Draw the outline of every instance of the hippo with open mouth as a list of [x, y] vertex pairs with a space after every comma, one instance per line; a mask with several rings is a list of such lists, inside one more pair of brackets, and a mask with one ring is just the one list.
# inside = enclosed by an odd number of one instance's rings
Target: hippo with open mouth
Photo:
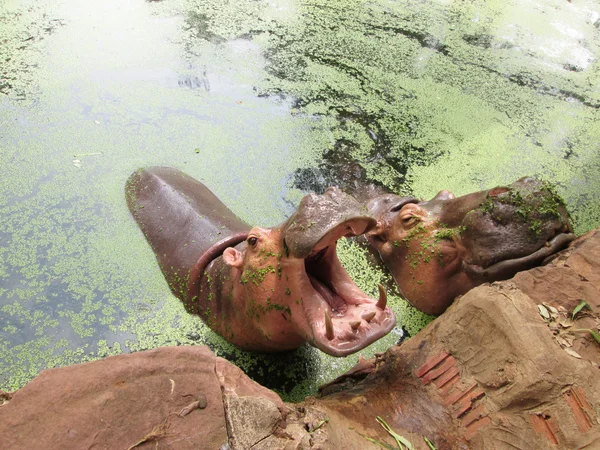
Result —
[[368, 242], [379, 254], [384, 263], [389, 268], [404, 297], [418, 309], [429, 314], [441, 314], [453, 301], [455, 297], [482, 283], [511, 278], [517, 272], [538, 265], [548, 256], [566, 247], [575, 238], [564, 203], [547, 184], [534, 178], [525, 177], [509, 185], [470, 194], [457, 198], [448, 191], [442, 191], [429, 201], [420, 201], [416, 198], [387, 194], [372, 198], [367, 205], [369, 210], [378, 220], [377, 226], [367, 233]]
[[375, 226], [376, 220], [355, 199], [336, 188], [329, 188], [324, 195], [311, 194], [304, 197], [291, 217], [280, 225], [270, 228], [251, 227], [239, 219], [203, 184], [174, 168], [154, 167], [140, 170], [131, 175], [126, 184], [126, 195], [129, 208], [153, 249], [165, 277], [173, 293], [183, 301], [188, 312], [198, 314], [209, 327], [232, 343], [244, 349], [269, 352], [295, 349], [306, 342], [333, 356], [344, 356], [360, 350], [388, 333], [395, 326], [395, 317], [388, 306], [385, 292], [380, 285], [379, 299], [372, 299], [359, 289], [346, 272], [336, 255], [336, 241], [342, 237], [361, 235]]

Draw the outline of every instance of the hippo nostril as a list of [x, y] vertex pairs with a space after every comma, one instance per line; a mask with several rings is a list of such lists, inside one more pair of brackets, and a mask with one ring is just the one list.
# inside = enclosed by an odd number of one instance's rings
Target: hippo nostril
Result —
[[409, 197], [404, 197], [406, 198], [401, 198], [399, 202], [395, 205], [391, 207], [389, 211], [392, 212], [397, 212], [401, 210], [406, 204], [414, 203], [418, 203], [419, 201], [418, 199]]
[[400, 211], [405, 204], [406, 204], [405, 202], [401, 202], [390, 208], [390, 212], [396, 212]]

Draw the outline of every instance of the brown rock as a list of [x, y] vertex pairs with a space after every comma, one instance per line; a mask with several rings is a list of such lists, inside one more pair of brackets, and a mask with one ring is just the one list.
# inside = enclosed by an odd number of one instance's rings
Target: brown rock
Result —
[[561, 252], [546, 266], [519, 273], [513, 278], [516, 286], [538, 303], [546, 302], [555, 306], [561, 305], [571, 312], [584, 299], [595, 312], [600, 312], [600, 231], [590, 233], [574, 242], [573, 246]]
[[226, 420], [228, 432], [230, 438], [229, 442], [232, 450], [245, 450], [257, 448], [272, 448], [259, 445], [258, 444], [273, 433], [282, 419], [281, 413], [275, 404], [271, 401], [265, 398], [253, 397], [239, 397], [235, 394], [225, 394], [224, 399], [226, 411]]
[[[209, 349], [203, 346], [169, 347], [127, 355], [120, 355], [89, 363], [42, 371], [38, 377], [14, 394], [12, 399], [0, 408], [0, 433], [3, 448], [17, 449], [116, 448], [126, 449], [139, 443], [138, 448], [159, 444], [159, 448], [166, 447], [181, 449], [218, 448], [228, 440], [221, 390], [221, 381], [216, 374], [235, 373], [240, 370], [216, 357]], [[245, 395], [264, 395], [275, 401], [280, 397], [251, 381], [246, 382], [239, 377], [235, 385], [226, 387], [229, 392], [235, 393], [237, 388]], [[177, 415], [200, 397], [205, 395], [206, 407], [199, 410], [200, 405], [181, 418]]]
[[215, 371], [223, 390], [223, 394], [234, 394], [240, 397], [261, 397], [267, 399], [277, 407], [281, 413], [284, 413], [285, 407], [279, 395], [272, 391], [267, 389], [251, 379], [240, 369], [223, 358], [217, 357], [215, 363]]
[[600, 292], [600, 231], [594, 231], [586, 235], [586, 239], [582, 239], [580, 244], [574, 249], [567, 262], [568, 266], [572, 268], [577, 273], [591, 283]]
[[513, 279], [517, 287], [533, 299], [532, 300], [538, 304], [546, 302], [554, 306], [563, 305], [568, 311], [572, 311], [584, 298], [595, 310], [600, 310], [600, 293], [594, 285], [587, 281], [582, 280], [578, 274], [571, 268], [565, 265], [561, 267], [556, 267], [552, 266], [535, 268], [531, 270], [517, 274]]
[[[558, 343], [548, 325], [539, 314], [535, 302], [509, 282], [476, 288], [461, 298], [439, 318], [402, 346], [390, 349], [380, 365], [366, 378], [345, 391], [326, 396], [313, 403], [314, 407], [326, 412], [331, 418], [329, 430], [356, 425], [367, 427], [363, 435], [393, 444], [383, 429], [373, 422], [378, 414], [399, 434], [411, 439], [416, 448], [425, 448], [423, 437], [431, 439], [438, 449], [541, 449], [556, 445], [560, 448], [600, 448], [600, 427], [597, 421], [597, 412], [600, 405], [600, 385], [597, 381], [598, 369], [592, 362], [569, 355]], [[353, 433], [347, 432], [342, 436], [329, 431], [329, 440], [333, 448], [358, 448], [340, 440]]]
[[[108, 449], [154, 448], [197, 449], [309, 450], [329, 447], [318, 444], [324, 439], [313, 441], [314, 435], [307, 432], [305, 421], [316, 416], [285, 405], [277, 394], [252, 381], [238, 368], [221, 358], [217, 358], [206, 346], [168, 347], [127, 355], [121, 355], [94, 362], [45, 371], [22, 389], [13, 394], [1, 392], [4, 403], [0, 408], [0, 448], [27, 449], [103, 448]], [[290, 422], [286, 429], [283, 412], [291, 411]]]

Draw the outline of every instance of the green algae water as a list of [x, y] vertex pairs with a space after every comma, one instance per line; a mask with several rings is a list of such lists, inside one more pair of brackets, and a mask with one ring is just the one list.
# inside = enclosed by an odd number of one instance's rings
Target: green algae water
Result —
[[[272, 226], [286, 219], [305, 191], [321, 191], [333, 183], [350, 190], [357, 184], [376, 183], [396, 192], [426, 197], [448, 188], [458, 195], [535, 175], [553, 184], [566, 201], [579, 234], [600, 225], [599, 62], [600, 7], [596, 2], [533, 1], [265, 1], [247, 0], [15, 1], [0, 1], [0, 389], [16, 390], [43, 369], [157, 346], [206, 344], [238, 365], [258, 381], [296, 401], [354, 365], [357, 355], [335, 359], [307, 346], [285, 355], [259, 355], [236, 350], [186, 311], [169, 290], [151, 250], [126, 208], [123, 184], [138, 167], [157, 165], [175, 166], [208, 185], [239, 217], [253, 225]], [[378, 282], [390, 285], [390, 280], [354, 242], [341, 241], [338, 249], [345, 266], [363, 290], [376, 296]], [[396, 343], [403, 327], [412, 335], [431, 319], [417, 312], [393, 292], [389, 299], [400, 327], [362, 353], [366, 358]]]

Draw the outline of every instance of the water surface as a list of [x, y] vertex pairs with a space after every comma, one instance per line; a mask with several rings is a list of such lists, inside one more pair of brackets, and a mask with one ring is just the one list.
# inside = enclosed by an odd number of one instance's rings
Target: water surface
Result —
[[[252, 225], [272, 226], [284, 220], [304, 193], [336, 184], [348, 189], [372, 181], [397, 192], [427, 197], [444, 188], [461, 194], [533, 175], [552, 181], [565, 198], [579, 233], [600, 225], [599, 63], [598, 58], [600, 6], [593, 2], [325, 1], [184, 0], [144, 1], [0, 1], [0, 388], [12, 390], [21, 386], [43, 369], [118, 353], [171, 345], [205, 344], [234, 361], [260, 382], [296, 399], [355, 364], [356, 356], [336, 360], [308, 347], [276, 358], [237, 351], [187, 313], [168, 289], [150, 249], [126, 208], [123, 192], [125, 180], [136, 168], [154, 165], [175, 166], [205, 183], [238, 215]], [[368, 263], [363, 251], [352, 243], [342, 242], [339, 249], [345, 264], [363, 289], [374, 295], [378, 281], [390, 282], [386, 274]], [[390, 300], [400, 323], [413, 334], [428, 321], [396, 295]], [[394, 344], [402, 333], [399, 329], [361, 353], [367, 357]]]

